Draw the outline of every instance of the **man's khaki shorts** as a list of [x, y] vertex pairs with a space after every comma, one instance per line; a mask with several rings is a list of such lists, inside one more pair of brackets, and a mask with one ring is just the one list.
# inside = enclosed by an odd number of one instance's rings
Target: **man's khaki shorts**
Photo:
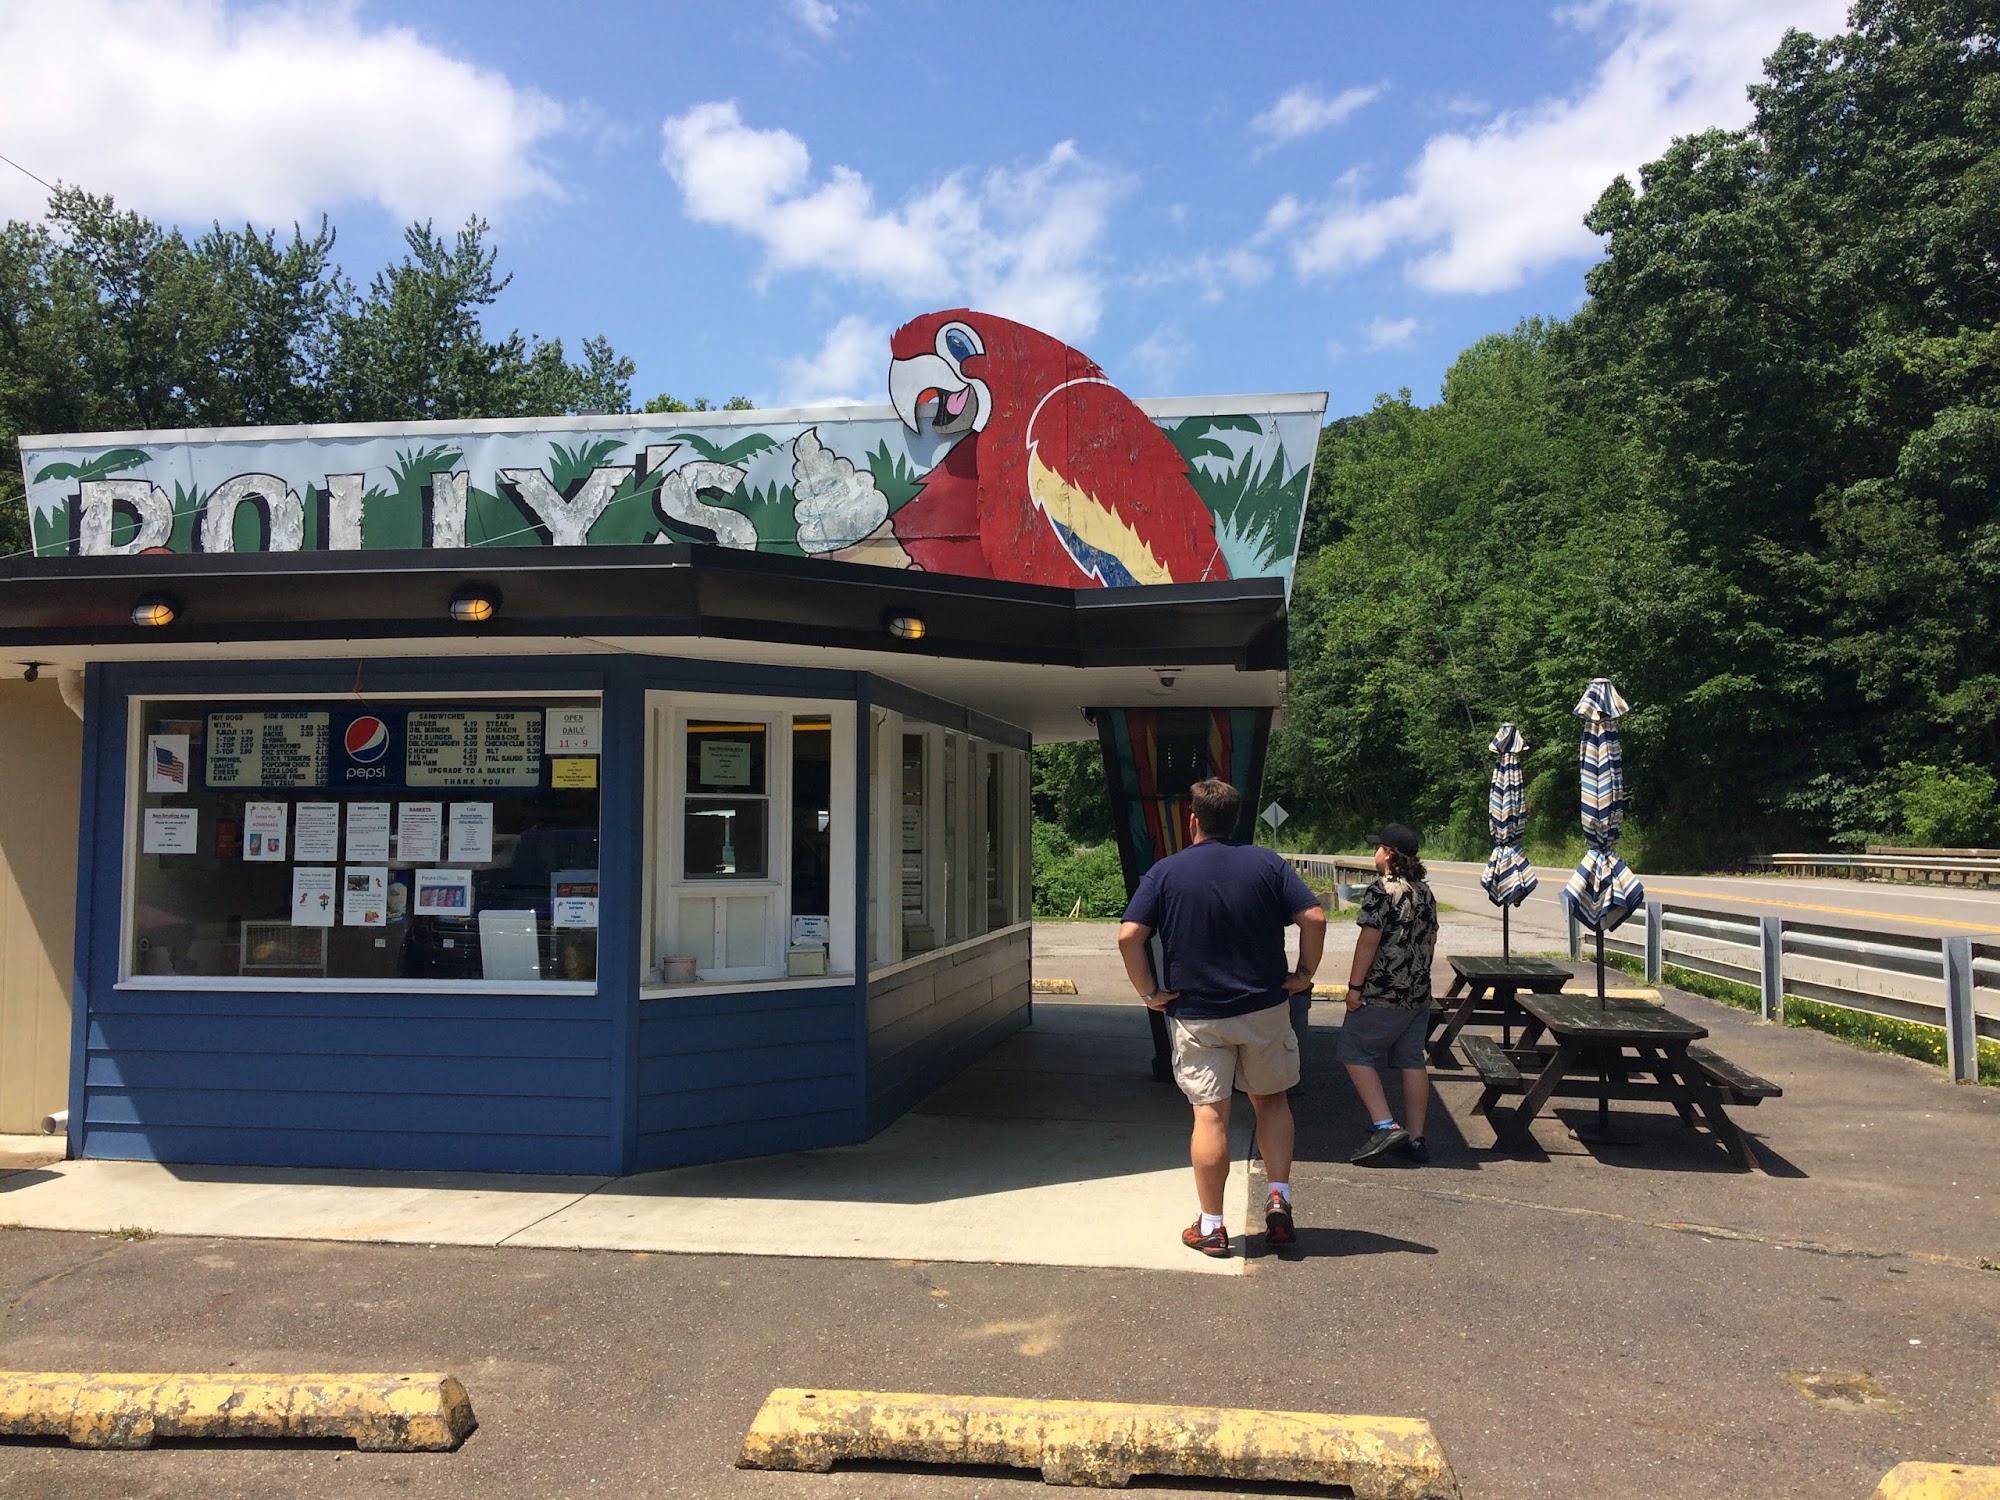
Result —
[[1298, 1042], [1291, 1025], [1289, 1007], [1282, 1002], [1245, 1015], [1211, 1019], [1167, 1018], [1173, 1041], [1175, 1080], [1192, 1105], [1217, 1104], [1228, 1100], [1235, 1086], [1257, 1096], [1281, 1093], [1297, 1085], [1300, 1077]]

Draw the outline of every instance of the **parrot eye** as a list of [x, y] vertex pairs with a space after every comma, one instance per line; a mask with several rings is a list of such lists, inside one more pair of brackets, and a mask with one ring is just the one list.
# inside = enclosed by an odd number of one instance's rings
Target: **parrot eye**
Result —
[[953, 325], [944, 330], [941, 340], [944, 349], [955, 364], [975, 355], [982, 354], [983, 350], [972, 331], [960, 325]]

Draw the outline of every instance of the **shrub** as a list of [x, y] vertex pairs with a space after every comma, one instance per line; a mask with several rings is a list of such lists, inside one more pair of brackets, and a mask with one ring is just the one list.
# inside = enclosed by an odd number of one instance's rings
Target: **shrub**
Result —
[[1967, 765], [1945, 768], [1905, 763], [1900, 768], [1904, 780], [1898, 795], [1905, 832], [1913, 844], [1920, 847], [1961, 847], [1990, 845], [2000, 833], [2000, 811], [1995, 808], [1996, 778], [1983, 768]]
[[1057, 825], [1037, 821], [1032, 828], [1034, 913], [1039, 917], [1066, 917], [1107, 918], [1120, 916], [1126, 903], [1126, 893], [1117, 846], [1112, 840], [1092, 845], [1076, 845]]

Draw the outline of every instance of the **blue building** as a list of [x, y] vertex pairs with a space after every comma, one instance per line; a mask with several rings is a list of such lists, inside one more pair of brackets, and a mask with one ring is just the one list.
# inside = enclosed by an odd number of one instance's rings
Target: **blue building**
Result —
[[1245, 715], [1258, 746], [1282, 687], [1286, 598], [1320, 398], [1149, 405], [1152, 431], [1211, 443], [1213, 489], [1248, 468], [1271, 476], [1267, 516], [1209, 510], [1216, 560], [1257, 520], [1264, 571], [1212, 561], [1203, 579], [1162, 576], [1156, 495], [1033, 506], [1025, 520], [1078, 565], [1075, 577], [1012, 573], [977, 486], [960, 505], [945, 480], [965, 441], [939, 428], [951, 374], [899, 386], [896, 409], [24, 438], [36, 555], [0, 566], [0, 661], [83, 677], [69, 1136], [72, 1155], [212, 1163], [613, 1173], [861, 1140], [1029, 1019], [1029, 745], [1168, 721]]

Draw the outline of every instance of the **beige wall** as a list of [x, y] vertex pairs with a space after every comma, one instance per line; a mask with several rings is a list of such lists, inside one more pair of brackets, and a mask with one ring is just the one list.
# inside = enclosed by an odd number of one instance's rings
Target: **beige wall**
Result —
[[0, 1134], [36, 1131], [44, 1115], [67, 1106], [70, 1035], [69, 991], [72, 968], [81, 760], [81, 723], [63, 703], [51, 675], [31, 685], [16, 678], [0, 680]]

